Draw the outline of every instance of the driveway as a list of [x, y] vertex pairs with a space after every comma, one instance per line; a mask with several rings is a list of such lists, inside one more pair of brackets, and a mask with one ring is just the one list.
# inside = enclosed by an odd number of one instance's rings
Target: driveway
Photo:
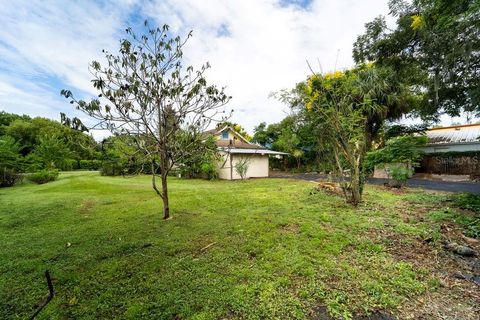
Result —
[[[414, 178], [408, 180], [407, 186], [413, 188], [418, 188], [441, 191], [454, 192], [467, 192], [475, 194], [480, 194], [480, 183], [476, 182], [452, 182], [436, 181]], [[328, 180], [328, 176], [326, 175], [310, 173], [304, 173], [294, 174], [282, 172], [272, 172], [270, 177], [277, 178], [284, 178], [297, 179], [309, 181], [323, 181]], [[388, 179], [372, 178], [367, 178], [367, 184], [383, 185]]]

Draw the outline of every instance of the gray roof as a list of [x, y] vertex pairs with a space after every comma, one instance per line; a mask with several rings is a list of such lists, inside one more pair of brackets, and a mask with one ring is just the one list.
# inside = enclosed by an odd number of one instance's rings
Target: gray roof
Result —
[[473, 125], [464, 125], [432, 129], [425, 131], [428, 138], [428, 145], [449, 144], [459, 144], [476, 143], [480, 143], [480, 124]]
[[252, 154], [271, 155], [288, 155], [288, 153], [274, 151], [266, 149], [248, 149], [242, 148], [244, 149], [234, 148], [219, 148], [222, 150], [229, 153], [236, 154]]

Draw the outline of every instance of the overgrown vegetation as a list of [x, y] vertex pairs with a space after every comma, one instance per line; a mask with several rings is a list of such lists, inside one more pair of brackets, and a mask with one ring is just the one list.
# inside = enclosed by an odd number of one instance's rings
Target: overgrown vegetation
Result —
[[43, 118], [31, 118], [25, 115], [21, 116], [0, 111], [0, 187], [10, 186], [22, 180], [23, 173], [33, 172], [45, 169], [57, 169], [61, 170], [84, 169], [84, 165], [100, 157], [99, 147], [92, 137], [66, 127], [55, 121]]

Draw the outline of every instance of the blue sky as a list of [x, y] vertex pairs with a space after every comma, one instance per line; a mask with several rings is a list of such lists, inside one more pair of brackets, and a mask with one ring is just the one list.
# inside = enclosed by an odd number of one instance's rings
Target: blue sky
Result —
[[356, 36], [362, 32], [364, 24], [376, 16], [388, 13], [387, 0], [366, 0], [362, 1], [346, 0], [241, 0], [212, 1], [179, 0], [137, 1], [133, 0], [99, 1], [19, 1], [0, 0], [0, 110], [59, 119], [59, 112], [85, 117], [72, 108], [70, 104], [59, 95], [60, 89], [69, 89], [79, 97], [88, 98], [97, 94], [91, 85], [87, 64], [93, 60], [102, 60], [102, 49], [115, 51], [126, 26], [137, 29], [146, 18], [157, 25], [169, 24], [173, 33], [183, 36], [190, 30], [194, 30], [194, 36], [189, 42], [185, 50], [186, 63], [198, 66], [208, 61], [212, 66], [207, 75], [209, 81], [227, 88], [227, 92], [234, 97], [228, 106], [235, 110], [232, 120], [242, 124], [250, 131], [257, 124], [263, 121], [270, 123], [280, 121], [286, 114], [289, 108], [269, 97], [270, 93], [285, 88], [290, 88], [297, 82], [303, 80], [309, 72], [305, 60], [319, 62], [323, 71], [334, 70], [336, 61], [337, 68], [352, 67], [351, 48]]

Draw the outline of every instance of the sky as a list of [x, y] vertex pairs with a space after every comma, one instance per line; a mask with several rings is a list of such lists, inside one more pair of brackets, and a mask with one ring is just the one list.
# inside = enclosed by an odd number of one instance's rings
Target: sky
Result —
[[[169, 24], [172, 33], [183, 37], [192, 29], [194, 34], [184, 49], [185, 63], [198, 68], [207, 61], [212, 65], [206, 76], [209, 82], [226, 88], [226, 93], [233, 97], [227, 108], [235, 109], [231, 121], [241, 124], [251, 133], [260, 122], [275, 123], [288, 115], [288, 107], [271, 97], [271, 93], [288, 88], [305, 79], [310, 72], [306, 60], [317, 71], [331, 71], [353, 67], [351, 52], [356, 37], [363, 32], [365, 24], [377, 16], [388, 14], [387, 0], [221, 0], [162, 0], [140, 1], [131, 0], [93, 1], [68, 1], [0, 0], [0, 109], [9, 112], [59, 119], [60, 112], [79, 117], [87, 123], [91, 121], [60, 96], [60, 89], [70, 89], [77, 97], [88, 99], [98, 94], [92, 86], [87, 64], [94, 60], [102, 61], [102, 49], [117, 51], [126, 26], [138, 30], [146, 19], [157, 25]], [[97, 139], [106, 133], [94, 133]]]

